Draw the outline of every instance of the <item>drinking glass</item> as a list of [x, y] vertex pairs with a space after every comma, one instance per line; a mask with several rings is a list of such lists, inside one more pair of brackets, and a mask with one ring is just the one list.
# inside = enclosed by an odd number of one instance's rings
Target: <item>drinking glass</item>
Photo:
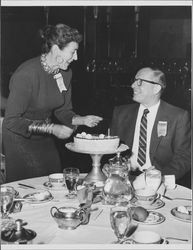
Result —
[[118, 240], [115, 242], [112, 243], [121, 243], [121, 242], [125, 237], [126, 236], [130, 226], [132, 217], [131, 214], [131, 210], [129, 207], [123, 206], [115, 206], [110, 209], [110, 218], [111, 226]]
[[76, 190], [78, 179], [79, 181], [79, 175], [80, 173], [78, 168], [65, 168], [63, 172], [64, 174], [66, 185], [69, 192], [66, 196], [67, 198], [71, 199], [76, 197], [77, 195], [77, 188]]
[[145, 177], [146, 185], [152, 189], [153, 189], [156, 193], [161, 184], [162, 180], [162, 176], [160, 171], [155, 169], [151, 169], [153, 170], [147, 170], [145, 173]]
[[13, 204], [14, 200], [15, 192], [14, 188], [10, 186], [1, 186], [1, 216], [2, 219], [9, 219], [9, 213]]

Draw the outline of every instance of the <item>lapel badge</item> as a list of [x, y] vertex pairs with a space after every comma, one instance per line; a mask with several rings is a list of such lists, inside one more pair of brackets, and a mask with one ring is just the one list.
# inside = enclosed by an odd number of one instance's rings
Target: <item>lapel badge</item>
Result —
[[65, 91], [67, 91], [67, 89], [64, 83], [63, 78], [61, 73], [59, 73], [53, 76], [57, 83], [58, 87], [60, 91], [60, 92]]
[[167, 121], [158, 121], [157, 129], [158, 137], [162, 136], [166, 136], [167, 134]]

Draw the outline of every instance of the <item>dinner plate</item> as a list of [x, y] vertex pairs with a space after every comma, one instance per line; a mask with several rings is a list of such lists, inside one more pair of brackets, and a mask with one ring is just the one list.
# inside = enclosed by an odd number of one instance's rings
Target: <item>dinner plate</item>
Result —
[[64, 183], [62, 186], [57, 186], [59, 187], [54, 186], [48, 181], [47, 181], [43, 184], [47, 189], [52, 190], [59, 190], [57, 191], [62, 190], [63, 190], [67, 187], [66, 186]]
[[[153, 210], [163, 207], [165, 205], [164, 201], [163, 201], [159, 198], [155, 200], [153, 204], [149, 205], [143, 205], [144, 208], [148, 210]], [[142, 206], [135, 197], [131, 200], [131, 204], [135, 206]]]
[[145, 221], [142, 222], [135, 219], [132, 219], [138, 223], [148, 225], [154, 225], [159, 224], [165, 221], [165, 217], [160, 213], [153, 211], [149, 211], [149, 214]]
[[[134, 239], [126, 239], [128, 240], [123, 240], [125, 241], [121, 244], [139, 244], [137, 243], [136, 243], [132, 240]], [[163, 238], [162, 238], [160, 243], [158, 244], [169, 244], [169, 241], [167, 239]], [[149, 245], [147, 244], [142, 244], [145, 245]]]
[[[190, 219], [184, 219], [177, 216], [176, 213], [178, 207], [176, 207], [172, 209], [171, 212], [171, 213], [175, 219], [185, 222], [190, 222], [191, 224], [192, 220]], [[185, 207], [186, 207], [186, 206], [185, 205]]]
[[24, 198], [26, 202], [34, 204], [38, 204], [47, 202], [53, 199], [53, 198], [52, 194], [48, 191], [38, 191], [40, 192], [36, 192], [28, 194], [23, 197], [23, 200]]

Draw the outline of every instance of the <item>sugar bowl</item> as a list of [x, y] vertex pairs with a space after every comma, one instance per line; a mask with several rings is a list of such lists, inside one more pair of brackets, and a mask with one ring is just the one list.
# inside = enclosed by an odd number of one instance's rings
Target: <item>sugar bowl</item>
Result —
[[59, 228], [68, 230], [72, 230], [76, 229], [79, 225], [84, 224], [84, 222], [87, 218], [87, 215], [85, 210], [83, 209], [72, 207], [62, 207], [58, 208], [56, 207], [52, 207], [50, 210], [51, 215], [54, 219], [58, 225]]

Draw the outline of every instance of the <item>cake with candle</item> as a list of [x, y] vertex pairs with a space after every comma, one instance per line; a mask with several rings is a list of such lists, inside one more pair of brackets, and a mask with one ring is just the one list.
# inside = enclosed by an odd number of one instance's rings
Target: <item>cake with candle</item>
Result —
[[79, 149], [84, 151], [95, 152], [108, 152], [116, 150], [118, 148], [120, 140], [118, 136], [113, 136], [101, 134], [88, 134], [84, 132], [80, 133], [77, 133], [75, 137], [74, 138], [74, 147], [79, 150]]

